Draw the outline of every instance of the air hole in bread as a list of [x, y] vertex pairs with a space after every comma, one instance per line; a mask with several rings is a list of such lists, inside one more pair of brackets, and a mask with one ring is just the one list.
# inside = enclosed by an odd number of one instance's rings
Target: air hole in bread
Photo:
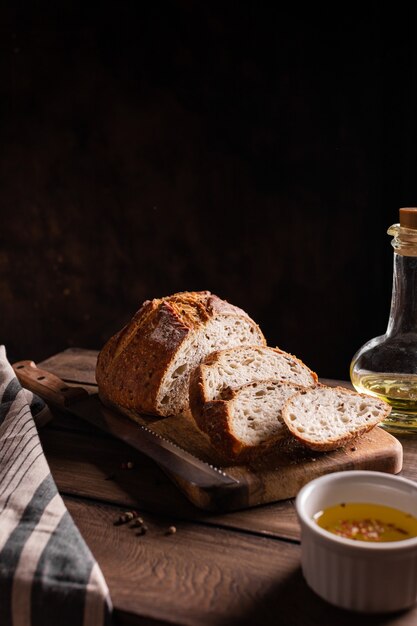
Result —
[[177, 368], [176, 369], [173, 373], [171, 377], [173, 379], [174, 379], [181, 375], [185, 372], [187, 368], [187, 364], [183, 364]]
[[168, 395], [166, 395], [162, 398], [161, 403], [163, 405], [164, 405], [168, 403], [170, 399]]
[[265, 396], [266, 391], [264, 390], [261, 390], [257, 391], [255, 395], [258, 397], [262, 397]]
[[303, 433], [305, 432], [305, 430], [302, 426], [298, 426], [297, 428], [298, 432]]
[[[253, 363], [254, 361], [254, 359], [252, 358], [247, 358], [247, 359], [243, 361], [242, 365], [245, 366], [247, 366]], [[235, 366], [236, 368], [236, 365]]]

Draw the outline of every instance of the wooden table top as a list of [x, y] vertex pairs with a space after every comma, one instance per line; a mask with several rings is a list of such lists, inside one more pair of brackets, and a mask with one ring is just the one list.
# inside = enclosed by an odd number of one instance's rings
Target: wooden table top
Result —
[[[213, 626], [273, 625], [314, 626], [386, 625], [407, 626], [417, 623], [417, 608], [392, 615], [360, 615], [335, 608], [320, 599], [306, 585], [300, 569], [300, 531], [292, 499], [241, 511], [222, 514], [206, 512], [195, 508], [152, 461], [121, 442], [110, 437], [78, 419], [55, 411], [55, 419], [41, 430], [41, 438], [52, 473], [68, 509], [99, 564], [107, 581], [114, 606], [114, 621], [118, 624]], [[91, 390], [95, 385], [94, 371], [97, 351], [69, 349], [42, 362], [39, 366], [56, 374], [70, 384], [84, 385]], [[417, 437], [400, 437], [404, 452], [403, 476], [417, 481]], [[147, 532], [142, 535], [128, 524], [115, 525], [121, 513], [136, 510], [147, 525]], [[177, 532], [169, 534], [168, 529], [173, 526]]]

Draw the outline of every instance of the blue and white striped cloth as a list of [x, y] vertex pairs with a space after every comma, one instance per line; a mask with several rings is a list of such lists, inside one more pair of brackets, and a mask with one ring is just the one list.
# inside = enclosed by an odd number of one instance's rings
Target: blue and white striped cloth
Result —
[[5, 346], [0, 346], [0, 626], [99, 626], [110, 623], [112, 608], [108, 588], [98, 565], [68, 512], [55, 484], [41, 446], [35, 421], [43, 422], [48, 420], [48, 409], [42, 401], [20, 385], [6, 356]]

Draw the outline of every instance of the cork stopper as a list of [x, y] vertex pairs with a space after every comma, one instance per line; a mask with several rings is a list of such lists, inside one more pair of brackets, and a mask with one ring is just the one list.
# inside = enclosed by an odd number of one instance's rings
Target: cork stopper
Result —
[[407, 207], [399, 209], [400, 222], [400, 226], [411, 229], [417, 229], [417, 207]]

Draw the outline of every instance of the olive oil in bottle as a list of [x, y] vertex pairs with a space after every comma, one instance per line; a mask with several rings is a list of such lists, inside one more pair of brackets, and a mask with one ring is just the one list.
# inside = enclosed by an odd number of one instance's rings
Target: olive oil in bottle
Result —
[[381, 425], [388, 430], [395, 432], [404, 432], [417, 433], [417, 208], [400, 208], [400, 223], [390, 227], [387, 233], [393, 236], [392, 245], [394, 249], [393, 283], [390, 314], [386, 333], [369, 341], [357, 351], [352, 360], [350, 368], [351, 381], [357, 391], [375, 396], [388, 402], [392, 406], [391, 414]]

